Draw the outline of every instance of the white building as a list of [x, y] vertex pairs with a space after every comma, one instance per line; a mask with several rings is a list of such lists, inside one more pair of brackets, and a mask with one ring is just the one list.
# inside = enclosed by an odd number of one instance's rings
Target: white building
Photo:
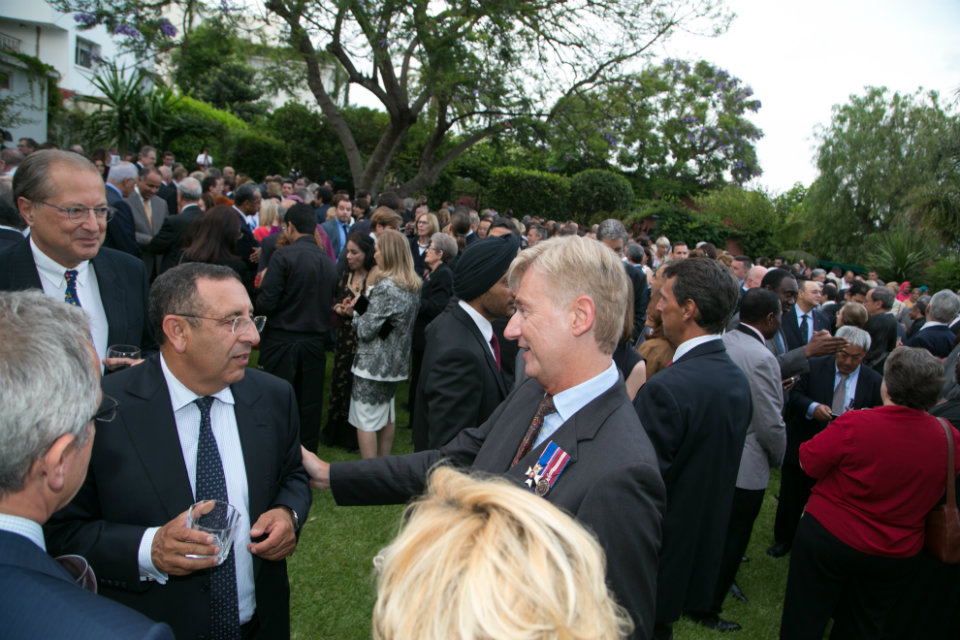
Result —
[[32, 82], [23, 62], [10, 55], [3, 55], [1, 51], [11, 51], [32, 56], [53, 67], [59, 75], [59, 86], [64, 95], [100, 95], [90, 81], [99, 58], [116, 59], [119, 65], [133, 66], [136, 61], [132, 54], [121, 54], [115, 41], [102, 25], [81, 32], [72, 14], [61, 13], [42, 0], [0, 0], [0, 96], [17, 95], [22, 116], [32, 122], [10, 128], [13, 138], [30, 137], [40, 142], [47, 140], [47, 127], [45, 83]]

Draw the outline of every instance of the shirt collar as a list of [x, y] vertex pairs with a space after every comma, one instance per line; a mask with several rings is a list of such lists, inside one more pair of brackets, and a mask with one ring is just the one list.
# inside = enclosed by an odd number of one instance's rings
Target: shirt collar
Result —
[[492, 324], [470, 305], [462, 300], [458, 300], [458, 304], [472, 319], [480, 331], [486, 342], [490, 342], [493, 333]]
[[748, 329], [760, 339], [761, 343], [765, 343], [766, 340], [760, 331], [754, 327], [748, 324], [741, 321], [742, 326]]
[[684, 355], [696, 347], [712, 340], [718, 340], [722, 338], [719, 334], [708, 334], [689, 339], [678, 346], [674, 354], [673, 359], [674, 363]]
[[0, 530], [6, 531], [26, 538], [35, 544], [41, 549], [46, 551], [45, 542], [42, 528], [40, 524], [32, 520], [15, 515], [0, 513]]
[[[182, 384], [170, 370], [166, 364], [162, 354], [160, 354], [160, 363], [162, 372], [166, 382], [174, 413], [194, 402], [200, 396], [192, 391]], [[234, 405], [234, 399], [229, 386], [211, 395], [221, 401], [227, 404]]]
[[610, 366], [598, 375], [580, 384], [565, 390], [553, 396], [553, 402], [557, 413], [564, 423], [587, 404], [614, 385], [619, 379], [620, 375], [615, 363], [611, 362]]
[[[67, 268], [54, 260], [37, 247], [32, 236], [29, 241], [35, 264], [40, 276], [46, 279], [55, 286], [59, 286], [63, 285], [65, 281], [64, 274]], [[78, 272], [77, 281], [78, 286], [84, 287], [88, 282], [90, 260], [85, 260], [78, 264], [74, 269]]]
[[939, 326], [950, 326], [945, 323], [934, 321], [926, 321], [920, 329], [921, 332], [922, 330]]

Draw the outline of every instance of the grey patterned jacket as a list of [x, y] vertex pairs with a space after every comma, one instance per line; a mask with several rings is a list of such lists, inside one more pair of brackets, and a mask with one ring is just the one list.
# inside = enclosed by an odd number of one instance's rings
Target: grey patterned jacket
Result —
[[[355, 313], [353, 322], [358, 338], [358, 345], [352, 371], [357, 376], [373, 380], [394, 381], [407, 379], [413, 328], [419, 304], [419, 292], [412, 292], [401, 289], [389, 278], [384, 278], [371, 288], [368, 295], [369, 305], [365, 313], [361, 315]], [[386, 322], [393, 326], [385, 340], [379, 337], [380, 330]]]

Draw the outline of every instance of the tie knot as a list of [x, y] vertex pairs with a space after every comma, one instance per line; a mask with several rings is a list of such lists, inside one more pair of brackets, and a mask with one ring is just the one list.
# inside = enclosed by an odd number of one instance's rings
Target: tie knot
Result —
[[68, 285], [71, 285], [75, 283], [78, 275], [78, 271], [73, 269], [65, 271], [64, 277]]
[[540, 401], [537, 412], [537, 416], [545, 416], [554, 413], [556, 409], [554, 404], [552, 395], [548, 394]]
[[198, 397], [195, 401], [198, 406], [200, 410], [202, 415], [208, 415], [214, 400], [214, 398], [209, 396], [204, 397]]

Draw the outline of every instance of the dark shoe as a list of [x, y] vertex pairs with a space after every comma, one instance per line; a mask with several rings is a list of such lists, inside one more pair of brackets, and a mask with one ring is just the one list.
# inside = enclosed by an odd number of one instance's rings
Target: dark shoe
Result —
[[704, 616], [694, 616], [687, 614], [693, 621], [702, 626], [721, 632], [732, 631], [736, 631], [742, 628], [738, 623], [722, 619], [717, 614], [711, 614]]
[[740, 601], [744, 603], [750, 603], [747, 597], [735, 581], [730, 585], [729, 590], [734, 597]]
[[776, 543], [766, 550], [766, 552], [770, 557], [779, 558], [784, 556], [790, 551], [790, 547], [783, 543]]

